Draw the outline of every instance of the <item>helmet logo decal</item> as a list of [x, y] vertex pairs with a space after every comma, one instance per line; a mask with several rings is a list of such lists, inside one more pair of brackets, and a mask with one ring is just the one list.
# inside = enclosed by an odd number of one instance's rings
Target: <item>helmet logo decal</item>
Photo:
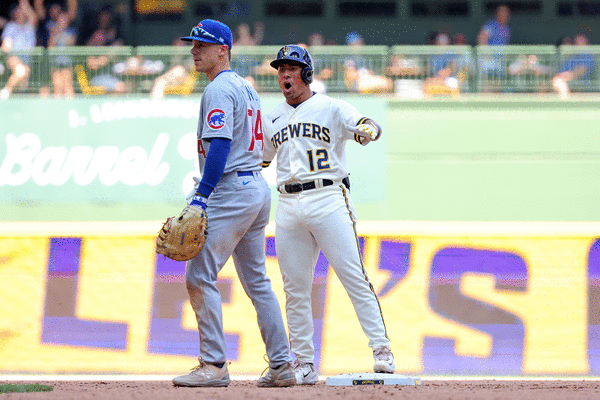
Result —
[[285, 45], [278, 52], [275, 60], [270, 63], [271, 67], [278, 69], [280, 64], [285, 61], [294, 61], [301, 64], [303, 67], [301, 73], [302, 78], [305, 83], [311, 83], [313, 79], [313, 70], [314, 68], [312, 59], [308, 51], [300, 46], [296, 45]]

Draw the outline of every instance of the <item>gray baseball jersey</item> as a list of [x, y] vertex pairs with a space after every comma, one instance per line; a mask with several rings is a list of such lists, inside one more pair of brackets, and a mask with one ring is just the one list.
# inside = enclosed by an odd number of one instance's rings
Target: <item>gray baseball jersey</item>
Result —
[[[208, 152], [210, 145], [209, 140], [213, 138], [225, 138], [231, 140], [231, 146], [224, 172], [225, 174], [235, 171], [261, 170], [262, 154], [264, 147], [262, 132], [262, 124], [260, 102], [257, 92], [241, 77], [235, 72], [229, 70], [222, 72], [207, 86], [201, 99], [200, 116], [198, 127], [199, 153]], [[205, 153], [203, 157], [199, 157], [200, 171], [204, 169]]]
[[257, 92], [242, 78], [233, 71], [223, 71], [208, 85], [202, 97], [198, 130], [198, 147], [200, 171], [203, 171], [210, 143], [208, 139], [220, 137], [231, 139], [231, 147], [223, 175], [208, 200], [206, 211], [208, 216], [208, 233], [206, 242], [200, 253], [186, 264], [186, 282], [191, 304], [197, 318], [200, 340], [200, 358], [209, 363], [224, 363], [227, 359], [227, 344], [223, 329], [221, 297], [216, 284], [218, 274], [229, 258], [233, 259], [239, 279], [256, 310], [259, 327], [271, 368], [291, 361], [289, 346], [279, 304], [266, 274], [265, 259], [265, 228], [270, 218], [270, 190], [260, 171], [263, 153], [261, 107]]

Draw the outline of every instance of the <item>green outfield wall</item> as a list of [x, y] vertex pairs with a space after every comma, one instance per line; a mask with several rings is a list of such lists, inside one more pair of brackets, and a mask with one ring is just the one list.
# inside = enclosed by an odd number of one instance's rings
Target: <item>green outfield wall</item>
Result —
[[[546, 98], [503, 96], [497, 98], [467, 97], [452, 99], [403, 100], [345, 95], [339, 96], [384, 125], [384, 135], [380, 141], [364, 147], [352, 142], [347, 145], [352, 194], [360, 219], [379, 221], [389, 220], [430, 221], [600, 221], [600, 184], [600, 101], [593, 98], [565, 101]], [[11, 99], [0, 106], [0, 221], [137, 221], [160, 220], [180, 210], [196, 170], [194, 143], [200, 97], [174, 98], [154, 102], [145, 97], [99, 97], [72, 100], [30, 99]], [[263, 109], [270, 109], [281, 100], [278, 95], [263, 95]], [[274, 172], [272, 167], [264, 172], [271, 185], [275, 205]]]
[[377, 219], [385, 219], [386, 214], [402, 220], [515, 221], [600, 221], [600, 210], [597, 206], [600, 196], [600, 101], [560, 101], [512, 97], [499, 100], [484, 99], [453, 101], [389, 102], [387, 106], [387, 140], [386, 147], [387, 197], [381, 214], [368, 216]]

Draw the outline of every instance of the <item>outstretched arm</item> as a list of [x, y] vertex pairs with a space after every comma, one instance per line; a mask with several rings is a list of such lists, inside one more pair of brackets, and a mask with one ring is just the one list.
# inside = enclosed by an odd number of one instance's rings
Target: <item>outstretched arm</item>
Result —
[[27, 16], [28, 22], [35, 27], [37, 24], [38, 20], [38, 16], [29, 2], [29, 0], [19, 0], [19, 5], [23, 11]]
[[382, 132], [382, 129], [378, 123], [370, 118], [364, 117], [359, 120], [358, 124], [354, 127], [348, 126], [347, 129], [355, 134], [355, 140], [359, 143], [364, 146], [368, 144], [369, 142], [378, 140], [381, 136]]
[[78, 6], [78, 1], [76, 0], [67, 0], [67, 8], [66, 12], [68, 16], [68, 19], [69, 23], [76, 19], [77, 14]]

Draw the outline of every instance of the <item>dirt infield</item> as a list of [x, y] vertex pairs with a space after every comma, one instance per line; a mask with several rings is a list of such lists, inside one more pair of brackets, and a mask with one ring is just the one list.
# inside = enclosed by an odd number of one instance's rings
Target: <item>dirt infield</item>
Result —
[[332, 387], [321, 381], [313, 387], [301, 386], [286, 388], [257, 388], [255, 381], [235, 380], [226, 388], [181, 388], [173, 387], [170, 381], [121, 381], [99, 380], [95, 381], [16, 381], [4, 383], [37, 383], [53, 385], [54, 390], [50, 392], [28, 393], [12, 393], [0, 395], [0, 400], [11, 399], [77, 400], [96, 399], [129, 400], [133, 399], [154, 400], [162, 399], [193, 400], [207, 399], [214, 400], [264, 399], [269, 400], [305, 399], [336, 400], [369, 400], [390, 399], [423, 400], [513, 400], [517, 399], [538, 400], [561, 400], [600, 399], [600, 381], [572, 380], [424, 380], [422, 386], [406, 386], [384, 385]]

